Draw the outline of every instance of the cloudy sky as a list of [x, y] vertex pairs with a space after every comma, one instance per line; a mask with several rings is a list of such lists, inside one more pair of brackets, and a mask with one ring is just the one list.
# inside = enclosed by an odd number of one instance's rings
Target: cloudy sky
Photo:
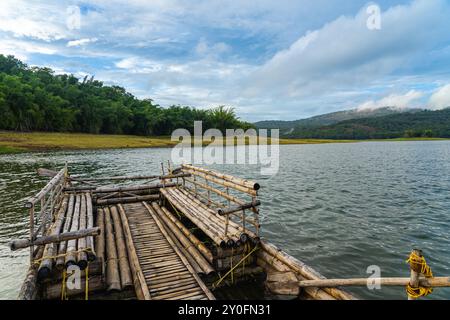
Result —
[[[253, 121], [271, 119], [291, 120], [329, 112], [353, 108], [375, 108], [384, 106], [442, 108], [450, 105], [450, 0], [406, 0], [369, 2], [362, 0], [277, 0], [220, 1], [216, 0], [131, 0], [125, 1], [111, 0], [74, 1], [0, 0], [0, 53], [14, 55], [30, 65], [49, 66], [59, 73], [72, 73], [80, 77], [88, 74], [108, 84], [119, 84], [140, 98], [152, 98], [162, 106], [177, 104], [206, 108], [219, 105], [234, 106], [242, 119]], [[377, 19], [376, 8], [380, 8], [380, 19]]]

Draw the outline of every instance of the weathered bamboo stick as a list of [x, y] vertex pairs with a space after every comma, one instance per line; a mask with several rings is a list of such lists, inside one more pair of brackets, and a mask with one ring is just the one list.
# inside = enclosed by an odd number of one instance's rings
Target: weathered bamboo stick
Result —
[[124, 238], [122, 225], [117, 208], [114, 206], [110, 207], [111, 216], [113, 221], [115, 233], [116, 246], [118, 254], [118, 262], [120, 274], [121, 284], [122, 290], [132, 286], [133, 284], [131, 273], [129, 265], [128, 256]]
[[133, 241], [130, 229], [124, 208], [119, 203], [118, 208], [124, 232], [130, 266], [132, 272], [133, 282], [135, 289], [136, 295], [139, 300], [150, 300], [151, 298], [148, 287], [146, 283], [145, 278], [140, 265]]
[[[78, 238], [77, 248], [78, 252], [77, 263], [81, 270], [83, 270], [87, 267], [88, 263], [86, 249], [87, 248], [86, 243], [86, 238], [80, 238], [79, 240]], [[86, 198], [85, 194], [82, 194], [81, 197], [80, 213], [79, 218], [79, 229], [85, 229], [87, 225], [87, 211]]]
[[225, 219], [217, 214], [198, 199], [192, 194], [186, 190], [173, 188], [168, 191], [176, 198], [187, 206], [192, 208], [196, 214], [204, 218], [205, 220], [213, 225], [218, 234], [226, 239], [231, 237], [233, 241], [238, 241], [240, 232], [239, 231], [236, 224], [230, 225], [229, 228], [229, 233], [225, 234]]
[[196, 273], [185, 257], [174, 243], [167, 233], [164, 227], [158, 217], [153, 208], [148, 205], [147, 203], [143, 202], [144, 206], [146, 207], [148, 212], [152, 217], [156, 223], [161, 232], [166, 238], [169, 243], [180, 258], [188, 270], [192, 275], [196, 281], [207, 297], [211, 300], [215, 300], [215, 298], [211, 292], [206, 286]]
[[182, 173], [180, 174], [159, 175], [143, 176], [124, 176], [110, 177], [92, 178], [70, 177], [70, 179], [84, 179], [82, 180], [86, 182], [107, 181], [128, 180], [141, 180], [158, 179], [162, 180], [163, 179], [173, 179], [178, 177], [179, 178], [192, 176], [190, 174]]
[[[382, 286], [407, 286], [410, 282], [410, 278], [394, 277], [387, 277], [385, 278], [362, 278], [340, 279], [329, 279], [311, 280], [307, 280], [299, 281], [298, 283], [300, 287], [329, 287], [352, 286], [366, 286], [375, 283], [379, 284]], [[436, 277], [432, 278], [418, 277], [418, 286], [425, 287], [450, 287], [450, 277]]]
[[211, 274], [215, 272], [213, 268], [209, 263], [197, 249], [194, 245], [178, 228], [164, 213], [161, 208], [157, 203], [153, 203], [152, 205], [156, 212], [163, 221], [168, 227], [169, 230], [174, 233], [174, 234], [183, 246], [192, 256], [200, 266], [204, 273], [207, 275]]
[[[239, 241], [242, 242], [246, 242], [248, 238], [256, 239], [257, 237], [254, 233], [247, 229], [244, 232], [243, 228], [233, 221], [230, 220], [228, 223], [228, 228], [227, 232], [225, 236], [226, 225], [226, 218], [217, 214], [209, 208], [192, 194], [182, 189], [175, 189], [182, 193], [187, 199], [179, 198], [182, 201], [190, 200], [198, 205], [194, 208], [198, 214], [202, 215], [206, 219], [214, 224], [215, 224], [215, 228], [221, 235], [231, 238], [235, 243]], [[177, 196], [174, 189], [172, 189], [172, 193]]]
[[224, 186], [225, 187], [229, 187], [236, 190], [255, 196], [257, 195], [257, 191], [253, 189], [249, 188], [243, 186], [214, 176], [200, 172], [191, 169], [185, 168], [183, 168], [183, 172], [190, 173], [188, 174], [196, 175], [206, 180], [206, 181], [210, 181], [218, 185]]
[[[62, 232], [65, 233], [69, 232], [71, 228], [73, 212], [74, 212], [75, 200], [75, 195], [71, 194], [69, 197], [69, 201], [65, 220]], [[67, 245], [67, 241], [63, 241], [59, 243], [58, 248], [58, 255], [63, 255], [66, 253]], [[64, 267], [65, 263], [65, 256], [61, 256], [56, 259], [56, 268], [61, 271]]]
[[69, 241], [74, 240], [88, 236], [97, 236], [100, 232], [99, 228], [92, 228], [88, 229], [78, 230], [73, 232], [61, 233], [57, 235], [45, 236], [41, 237], [37, 239], [32, 243], [27, 239], [23, 239], [12, 241], [10, 244], [10, 249], [13, 251], [20, 249], [29, 247], [32, 245], [37, 246], [44, 245], [52, 243], [58, 243], [64, 241]]
[[103, 261], [105, 261], [105, 231], [104, 218], [105, 216], [104, 211], [102, 208], [98, 208], [100, 209], [97, 209], [96, 222], [96, 226], [101, 230], [100, 235], [96, 237], [95, 242], [95, 250], [97, 257], [101, 259]]
[[193, 166], [191, 165], [186, 164], [182, 165], [183, 170], [184, 168], [192, 170], [216, 177], [230, 182], [235, 184], [240, 185], [249, 189], [255, 190], [259, 190], [260, 189], [260, 185], [258, 183], [248, 180], [229, 175], [225, 174], [212, 170]]
[[[176, 246], [180, 249], [181, 253], [186, 257], [190, 264], [197, 274], [205, 275], [204, 274], [206, 273], [204, 271], [194, 258], [184, 247], [180, 242], [174, 233], [168, 228], [166, 228], [166, 230]], [[154, 262], [159, 261], [163, 261], [168, 262], [163, 258], [157, 258], [153, 259], [149, 259]], [[153, 283], [152, 281], [152, 289], [154, 288]], [[168, 225], [164, 225], [165, 228]]]
[[206, 190], [211, 191], [222, 197], [239, 205], [242, 205], [246, 202], [238, 198], [211, 186], [189, 178], [184, 178], [187, 182], [191, 183]]
[[[87, 228], [92, 228], [94, 225], [94, 219], [92, 202], [92, 198], [90, 193], [86, 193], [87, 218]], [[88, 260], [93, 262], [96, 258], [95, 248], [94, 243], [94, 238], [91, 236], [86, 238], [86, 245], [89, 249], [87, 252]]]
[[145, 201], [155, 201], [159, 200], [159, 195], [145, 195], [145, 196], [125, 197], [121, 198], [103, 199], [105, 200], [98, 199], [96, 202], [97, 205], [106, 205], [124, 203], [131, 203]]
[[93, 193], [103, 193], [120, 192], [137, 191], [146, 190], [159, 189], [163, 187], [174, 187], [180, 185], [176, 183], [169, 183], [163, 184], [159, 183], [157, 184], [141, 185], [135, 186], [113, 187], [108, 188], [106, 187], [94, 189]]
[[[181, 211], [186, 211], [187, 215], [190, 219], [195, 218], [200, 220], [200, 224], [195, 223], [203, 230], [207, 229], [216, 235], [220, 239], [221, 239], [220, 243], [215, 242], [221, 246], [225, 246], [232, 247], [236, 244], [239, 239], [238, 235], [232, 232], [225, 234], [224, 227], [215, 215], [215, 213], [208, 208], [197, 199], [190, 199], [178, 192], [182, 191], [178, 189], [168, 189], [169, 193], [171, 193], [173, 199], [177, 202], [181, 204]], [[198, 206], [194, 205], [195, 201], [199, 204]]]
[[64, 177], [65, 172], [65, 168], [64, 168], [59, 171], [57, 175], [54, 176], [40, 192], [34, 196], [28, 199], [25, 205], [25, 207], [30, 208], [40, 200], [44, 198], [47, 193], [53, 188], [54, 188], [56, 184], [60, 183], [61, 181]]
[[111, 219], [111, 214], [109, 208], [105, 207], [104, 210], [105, 215], [106, 243], [106, 252], [107, 256], [106, 265], [106, 278], [107, 290], [110, 291], [116, 290], [119, 291], [121, 290], [121, 284], [119, 272], [119, 268], [117, 258], [117, 252], [115, 239], [114, 235], [113, 226]]
[[228, 215], [233, 213], [248, 209], [255, 208], [255, 207], [260, 205], [262, 203], [258, 200], [256, 201], [251, 203], [247, 203], [243, 205], [236, 206], [230, 207], [226, 209], [218, 209], [217, 213], [222, 216]]
[[[257, 253], [260, 254], [266, 252], [275, 257], [289, 268], [298, 273], [308, 280], [317, 280], [326, 278], [313, 269], [297, 259], [291, 256], [279, 249], [273, 245], [265, 241], [260, 241], [262, 250]], [[355, 299], [353, 296], [341, 290], [333, 288], [324, 288], [325, 291], [337, 299], [346, 300], [351, 300]]]
[[[77, 241], [78, 240], [74, 239], [68, 241], [67, 246], [65, 261], [65, 265], [66, 267], [71, 265], [76, 264], [77, 254], [76, 256], [77, 245]], [[79, 220], [81, 204], [82, 199], [80, 194], [76, 196], [75, 206], [72, 218], [72, 222], [70, 232], [74, 232], [78, 231], [79, 227]]]
[[214, 262], [213, 261], [213, 255], [209, 249], [193, 234], [176, 218], [164, 207], [161, 207], [161, 208], [163, 212], [183, 233], [192, 242], [208, 261], [210, 263]]
[[[204, 228], [202, 228], [202, 231], [216, 243], [220, 245], [220, 246], [224, 246], [226, 245], [226, 241], [216, 233], [214, 229], [203, 223], [201, 220], [197, 218], [195, 214], [189, 214], [189, 218], [192, 222], [198, 226], [200, 226], [204, 225]], [[171, 203], [179, 210], [185, 213], [189, 212], [187, 207], [184, 206], [179, 204], [177, 200], [176, 202], [171, 194], [169, 194], [168, 189], [161, 189], [161, 193], [167, 198], [168, 198]]]
[[[61, 207], [59, 208], [57, 216], [55, 222], [50, 230], [49, 235], [56, 235], [60, 234], [61, 229], [63, 226], [65, 218], [65, 215], [69, 199], [66, 195], [63, 200]], [[41, 279], [47, 278], [49, 276], [53, 266], [53, 258], [47, 258], [42, 261], [39, 267], [38, 272], [38, 278]], [[45, 246], [43, 257], [51, 257], [57, 254], [57, 244], [52, 243]]]

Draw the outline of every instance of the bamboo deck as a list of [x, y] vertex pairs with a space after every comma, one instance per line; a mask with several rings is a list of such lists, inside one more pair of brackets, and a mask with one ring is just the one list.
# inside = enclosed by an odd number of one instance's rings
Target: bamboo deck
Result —
[[183, 261], [182, 258], [165, 236], [145, 205], [142, 203], [125, 204], [123, 206], [127, 216], [134, 244], [142, 271], [143, 272], [151, 299], [158, 300], [164, 299], [171, 300], [177, 299], [196, 300], [207, 300], [213, 298], [212, 294], [205, 287], [199, 278], [194, 276]]
[[[319, 273], [260, 238], [258, 184], [210, 170], [185, 165], [175, 170], [162, 170], [161, 176], [114, 177], [93, 179], [70, 177], [67, 167], [58, 172], [40, 169], [39, 173], [52, 178], [46, 187], [26, 203], [30, 211], [30, 239], [15, 240], [11, 245], [12, 250], [30, 247], [30, 267], [19, 296], [20, 299], [116, 299], [169, 300], [258, 299], [282, 295], [300, 299], [339, 300], [355, 299], [351, 295], [337, 288], [299, 288], [299, 281], [325, 279]], [[81, 288], [68, 288], [65, 281], [73, 266], [80, 268]], [[155, 184], [101, 186], [97, 184], [107, 181], [159, 181]]]

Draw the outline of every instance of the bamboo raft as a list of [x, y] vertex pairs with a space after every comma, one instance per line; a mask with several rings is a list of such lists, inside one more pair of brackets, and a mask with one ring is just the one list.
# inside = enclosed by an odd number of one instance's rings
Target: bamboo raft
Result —
[[[30, 266], [19, 295], [19, 299], [115, 299], [170, 300], [257, 299], [284, 296], [302, 299], [327, 300], [351, 300], [356, 298], [338, 287], [363, 283], [361, 279], [354, 281], [329, 280], [310, 267], [260, 237], [258, 183], [210, 170], [187, 165], [172, 170], [170, 164], [161, 166], [161, 175], [147, 176], [91, 178], [70, 175], [66, 166], [58, 172], [40, 168], [37, 174], [51, 178], [47, 185], [36, 195], [25, 202], [30, 214], [30, 238], [11, 241], [11, 250], [30, 248]], [[416, 282], [425, 283], [423, 279], [416, 274]], [[405, 283], [400, 281], [383, 283]]]

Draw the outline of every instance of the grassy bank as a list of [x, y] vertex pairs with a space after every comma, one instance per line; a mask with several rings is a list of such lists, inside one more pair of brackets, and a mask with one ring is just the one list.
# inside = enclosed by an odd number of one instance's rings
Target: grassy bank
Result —
[[[8, 154], [29, 151], [66, 150], [99, 149], [128, 148], [142, 148], [171, 147], [175, 146], [178, 142], [170, 140], [170, 137], [149, 137], [122, 135], [106, 135], [63, 133], [49, 133], [39, 132], [25, 133], [4, 131], [0, 133], [0, 154]], [[333, 140], [311, 139], [280, 139], [279, 143], [282, 145], [297, 144], [312, 144], [341, 143], [358, 142], [355, 140]], [[429, 140], [445, 140], [436, 138], [399, 138], [401, 139], [377, 140], [378, 141], [406, 141]]]
[[[170, 137], [149, 137], [122, 135], [106, 135], [66, 133], [53, 133], [37, 132], [25, 133], [4, 131], [0, 133], [0, 153], [14, 153], [24, 151], [62, 150], [100, 149], [125, 148], [142, 148], [165, 147], [174, 147], [178, 142], [170, 140]], [[350, 142], [352, 141], [339, 140], [297, 139], [280, 139], [280, 144], [315, 144], [345, 142]]]

